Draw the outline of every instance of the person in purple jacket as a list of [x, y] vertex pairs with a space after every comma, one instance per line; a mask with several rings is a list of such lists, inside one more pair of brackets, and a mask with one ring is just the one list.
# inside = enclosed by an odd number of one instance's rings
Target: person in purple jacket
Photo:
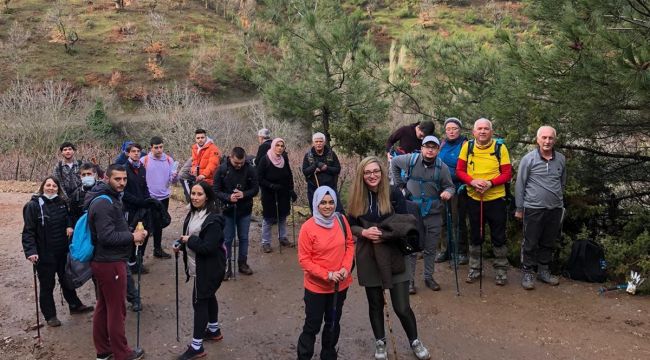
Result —
[[[155, 136], [150, 139], [150, 152], [139, 160], [146, 170], [146, 180], [149, 193], [151, 198], [158, 200], [163, 206], [166, 212], [169, 206], [169, 199], [171, 195], [170, 186], [176, 177], [178, 164], [173, 159], [173, 158], [164, 152], [163, 138]], [[163, 250], [162, 245], [162, 236], [163, 226], [158, 222], [154, 222], [153, 234], [154, 244], [154, 257], [165, 259], [171, 258], [171, 255]]]

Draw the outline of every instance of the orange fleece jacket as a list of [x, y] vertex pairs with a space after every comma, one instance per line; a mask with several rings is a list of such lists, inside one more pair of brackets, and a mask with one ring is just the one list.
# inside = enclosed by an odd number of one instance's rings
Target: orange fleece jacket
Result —
[[337, 271], [344, 267], [348, 272], [347, 278], [339, 283], [339, 290], [343, 290], [349, 287], [352, 281], [351, 270], [355, 249], [351, 230], [346, 218], [342, 216], [343, 223], [347, 230], [347, 239], [344, 239], [344, 233], [337, 220], [331, 229], [325, 228], [316, 224], [313, 217], [307, 220], [300, 229], [298, 249], [298, 260], [304, 272], [304, 287], [308, 290], [315, 293], [334, 293], [334, 282], [328, 279], [328, 272]]

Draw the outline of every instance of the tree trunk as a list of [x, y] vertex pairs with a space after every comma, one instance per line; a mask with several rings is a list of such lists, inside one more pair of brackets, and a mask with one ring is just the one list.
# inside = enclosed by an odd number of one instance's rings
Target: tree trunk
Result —
[[329, 143], [331, 139], [330, 132], [329, 127], [330, 129], [330, 112], [328, 108], [323, 106], [321, 110], [322, 114], [322, 119], [323, 131], [326, 137], [326, 141]]

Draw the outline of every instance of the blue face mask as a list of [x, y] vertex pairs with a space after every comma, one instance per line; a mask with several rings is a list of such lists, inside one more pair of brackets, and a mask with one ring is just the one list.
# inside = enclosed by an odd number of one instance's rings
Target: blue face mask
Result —
[[93, 176], [86, 176], [81, 178], [82, 184], [85, 187], [90, 187], [94, 185], [96, 181], [95, 177]]

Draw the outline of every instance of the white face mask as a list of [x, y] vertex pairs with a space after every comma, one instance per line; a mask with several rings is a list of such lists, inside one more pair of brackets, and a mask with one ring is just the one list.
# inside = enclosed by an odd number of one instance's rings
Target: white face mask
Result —
[[81, 178], [82, 184], [85, 187], [90, 187], [94, 185], [96, 180], [94, 176], [86, 176]]
[[51, 200], [57, 197], [59, 195], [55, 193], [56, 194], [43, 194], [44, 197], [50, 200]]

